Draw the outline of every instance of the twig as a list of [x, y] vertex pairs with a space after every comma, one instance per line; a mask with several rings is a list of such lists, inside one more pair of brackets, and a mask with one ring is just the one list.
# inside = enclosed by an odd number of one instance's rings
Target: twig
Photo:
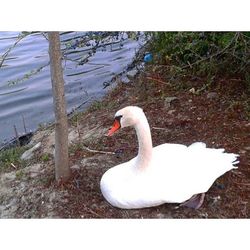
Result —
[[1, 68], [6, 58], [14, 47], [24, 38], [31, 33], [26, 33], [28, 34], [19, 34], [16, 41], [12, 46], [8, 48], [4, 54], [3, 53], [2, 60], [0, 62], [0, 68]]
[[108, 154], [115, 155], [115, 152], [102, 151], [91, 149], [87, 147], [83, 146], [83, 149], [87, 150], [87, 151], [95, 153]]
[[164, 130], [164, 131], [168, 130], [168, 129], [157, 127], [152, 127], [152, 129], [159, 130]]
[[242, 172], [238, 171], [237, 172], [233, 170], [232, 173], [233, 174], [241, 178], [245, 176], [244, 175]]
[[[97, 40], [97, 44], [90, 48], [83, 49], [80, 51], [78, 51], [83, 53], [84, 52], [91, 51], [95, 51], [99, 48], [104, 47], [110, 45], [112, 45], [120, 43], [122, 41], [118, 40], [120, 41], [114, 41], [100, 44], [99, 40], [98, 42]], [[66, 49], [62, 49], [62, 53], [64, 58], [65, 54], [71, 54], [76, 52], [67, 52], [68, 48], [64, 48]]]
[[77, 121], [76, 119], [77, 130], [79, 138], [79, 141], [81, 139], [81, 135], [79, 126], [78, 117], [76, 117]]
[[23, 124], [25, 133], [27, 133], [27, 130], [24, 117], [25, 116], [21, 115], [22, 117]]
[[250, 183], [241, 183], [233, 181], [235, 184], [242, 185], [250, 186]]
[[147, 79], [156, 81], [160, 83], [167, 84], [165, 85], [171, 86], [171, 84], [167, 82], [165, 82], [161, 80], [151, 77], [146, 77]]
[[11, 165], [14, 169], [18, 169], [17, 168], [12, 162]]
[[[89, 98], [83, 102], [79, 105], [77, 107], [73, 108], [71, 112], [66, 115], [70, 118], [75, 114], [75, 111], [79, 110], [81, 107], [82, 106], [87, 103], [90, 102], [88, 101], [92, 99], [90, 98]], [[51, 125], [53, 125], [52, 123]]]
[[90, 208], [85, 205], [84, 204], [85, 209], [90, 212], [90, 213], [95, 215], [99, 217], [103, 217], [97, 213]]
[[20, 78], [15, 79], [17, 80], [12, 81], [8, 81], [8, 84], [9, 86], [17, 84], [22, 82], [37, 74], [44, 68], [48, 66], [49, 66], [50, 62], [49, 60], [49, 62], [34, 70], [31, 70], [31, 71], [27, 73], [23, 76]]
[[47, 37], [45, 32], [41, 32], [41, 34], [49, 43], [49, 41], [48, 37]]
[[16, 139], [19, 147], [20, 147], [20, 143], [19, 136], [17, 130], [16, 125], [13, 125]]

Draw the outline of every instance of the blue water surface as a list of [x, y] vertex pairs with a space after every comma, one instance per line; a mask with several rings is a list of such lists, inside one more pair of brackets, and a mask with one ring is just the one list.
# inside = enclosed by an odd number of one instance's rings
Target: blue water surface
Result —
[[[14, 125], [16, 126], [19, 134], [25, 133], [22, 120], [24, 116], [26, 126], [28, 131], [35, 131], [39, 125], [50, 122], [54, 120], [53, 104], [49, 64], [48, 43], [46, 36], [39, 32], [35, 32], [25, 37], [13, 48], [5, 59], [3, 64], [0, 68], [0, 143], [9, 140], [14, 137]], [[65, 86], [65, 91], [67, 103], [67, 111], [70, 112], [83, 103], [82, 109], [86, 108], [90, 103], [102, 97], [108, 90], [103, 88], [103, 83], [111, 81], [114, 76], [123, 72], [132, 61], [135, 54], [145, 42], [143, 34], [136, 39], [129, 39], [127, 33], [119, 33], [116, 37], [111, 36], [98, 45], [95, 54], [92, 49], [96, 46], [96, 40], [90, 40], [87, 44], [82, 42], [89, 34], [85, 32], [65, 32], [60, 34], [63, 54], [65, 59], [63, 62]], [[0, 63], [2, 57], [17, 40], [21, 32], [0, 32]]]

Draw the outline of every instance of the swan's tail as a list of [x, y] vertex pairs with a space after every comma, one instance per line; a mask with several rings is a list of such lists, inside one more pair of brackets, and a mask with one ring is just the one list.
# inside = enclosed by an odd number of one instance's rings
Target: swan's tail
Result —
[[234, 166], [235, 165], [239, 163], [239, 158], [238, 160], [239, 155], [238, 154], [230, 153], [223, 153], [223, 154], [226, 159], [227, 156], [227, 161], [230, 162], [233, 166], [234, 169], [235, 168], [239, 168], [236, 166]]
[[[208, 161], [213, 158], [220, 166], [231, 166], [231, 168], [238, 168], [235, 165], [239, 163], [239, 158], [238, 160], [239, 155], [234, 153], [227, 153], [226, 154], [225, 149], [221, 148], [217, 149], [211, 148], [207, 148], [205, 143], [199, 142], [197, 142], [192, 144], [188, 147], [193, 151], [195, 151], [197, 150], [202, 157], [202, 154], [205, 158], [203, 159], [206, 160], [207, 159]], [[203, 154], [204, 152], [204, 156]]]

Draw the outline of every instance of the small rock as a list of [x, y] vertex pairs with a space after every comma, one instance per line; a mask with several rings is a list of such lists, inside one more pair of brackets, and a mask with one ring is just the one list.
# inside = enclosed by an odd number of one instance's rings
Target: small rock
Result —
[[217, 201], [221, 200], [221, 197], [219, 196], [215, 196], [217, 197], [213, 197], [214, 202], [219, 202]]
[[196, 92], [195, 88], [192, 88], [188, 91], [191, 92], [189, 93], [196, 94]]
[[177, 100], [179, 99], [176, 97], [168, 97], [166, 98], [165, 99], [165, 106], [166, 108], [170, 108], [171, 104], [172, 103]]
[[37, 177], [41, 172], [42, 174], [42, 168], [41, 170], [42, 164], [36, 164], [34, 165], [33, 165], [29, 167], [27, 168], [29, 169], [27, 169], [30, 174], [30, 177], [34, 178]]
[[69, 168], [76, 170], [79, 170], [81, 168], [77, 165], [74, 165]]
[[56, 199], [56, 192], [53, 192], [49, 194], [49, 202], [53, 203]]
[[127, 76], [123, 76], [121, 79], [121, 82], [124, 84], [126, 84], [130, 82], [130, 80]]
[[73, 143], [78, 137], [79, 139], [79, 135], [77, 131], [76, 130], [72, 130], [68, 135], [68, 139], [69, 143]]
[[246, 150], [241, 150], [240, 149], [239, 154], [246, 154]]
[[202, 218], [208, 218], [208, 213], [204, 212], [206, 213], [202, 213], [200, 214]]
[[176, 110], [174, 108], [173, 110], [169, 110], [167, 113], [170, 115], [172, 115]]
[[127, 77], [131, 79], [132, 78], [133, 78], [137, 75], [138, 71], [137, 69], [133, 69], [133, 70], [128, 71], [126, 75], [127, 75]]
[[23, 153], [21, 157], [22, 160], [28, 160], [32, 158], [34, 153], [34, 151], [35, 151], [41, 147], [41, 142], [40, 142], [35, 145], [35, 146], [28, 150]]
[[208, 100], [209, 99], [213, 99], [217, 97], [217, 93], [215, 92], [209, 92], [207, 95]]

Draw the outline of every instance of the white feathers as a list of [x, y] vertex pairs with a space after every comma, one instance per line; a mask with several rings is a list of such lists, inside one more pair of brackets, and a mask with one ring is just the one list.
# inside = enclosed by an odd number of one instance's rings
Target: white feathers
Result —
[[216, 179], [231, 169], [236, 168], [235, 164], [239, 162], [237, 159], [238, 155], [231, 153], [224, 153], [224, 149], [219, 149], [207, 148], [205, 143], [199, 142], [194, 143], [189, 146], [178, 144], [163, 144], [156, 147], [152, 148], [151, 134], [147, 120], [142, 110], [135, 107], [127, 107], [117, 112], [123, 117], [124, 121], [129, 121], [135, 127], [139, 143], [139, 151], [137, 156], [131, 160], [109, 169], [103, 176], [100, 184], [103, 195], [110, 204], [117, 207], [129, 209], [156, 206], [165, 203], [180, 203], [186, 201], [195, 194], [207, 192]]

